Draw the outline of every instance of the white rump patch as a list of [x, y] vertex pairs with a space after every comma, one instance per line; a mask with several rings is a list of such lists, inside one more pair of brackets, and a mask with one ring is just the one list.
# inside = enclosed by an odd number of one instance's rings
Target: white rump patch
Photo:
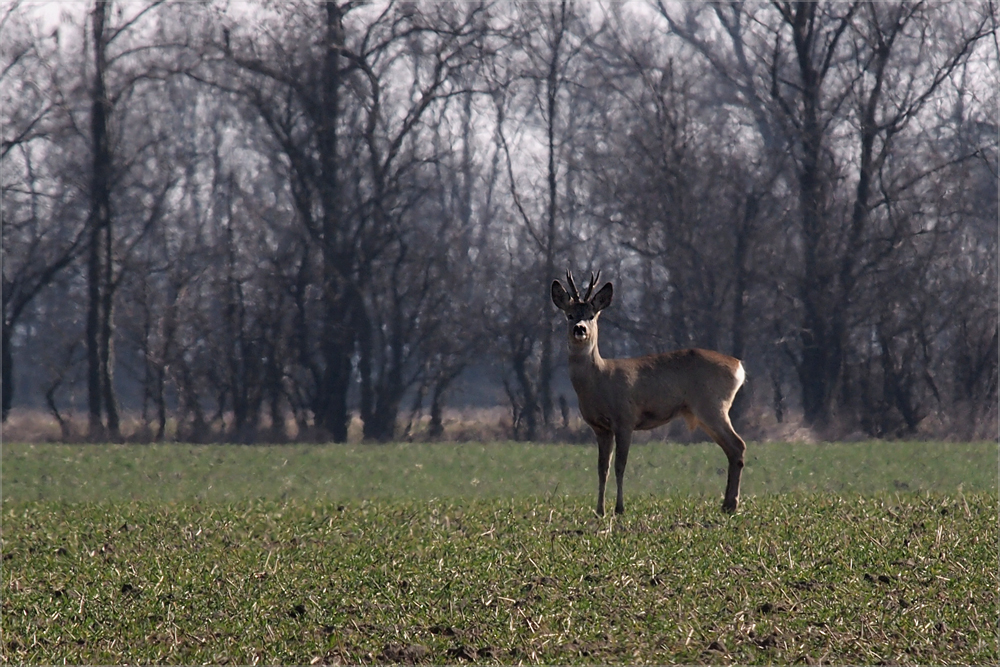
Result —
[[735, 375], [736, 385], [737, 389], [743, 385], [746, 376], [744, 368], [742, 362], [738, 362]]

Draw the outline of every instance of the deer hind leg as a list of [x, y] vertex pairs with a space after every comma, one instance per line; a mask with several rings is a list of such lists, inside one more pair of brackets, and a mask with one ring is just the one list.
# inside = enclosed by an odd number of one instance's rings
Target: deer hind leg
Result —
[[605, 512], [605, 497], [606, 485], [609, 473], [614, 437], [612, 431], [595, 430], [598, 443], [598, 496], [596, 512], [599, 516], [604, 516]]
[[624, 477], [632, 435], [632, 430], [624, 430], [617, 432], [616, 437], [615, 466], [617, 489], [617, 493], [615, 510], [616, 514], [620, 514], [624, 513], [623, 489]]
[[723, 511], [733, 512], [737, 509], [739, 501], [741, 476], [744, 463], [745, 442], [734, 430], [727, 414], [723, 413], [709, 420], [699, 418], [699, 425], [724, 451], [728, 460], [728, 469], [727, 482], [723, 504]]

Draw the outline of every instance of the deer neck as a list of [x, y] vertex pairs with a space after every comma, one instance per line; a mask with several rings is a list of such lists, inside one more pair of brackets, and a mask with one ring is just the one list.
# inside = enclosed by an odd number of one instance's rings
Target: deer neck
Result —
[[587, 378], [605, 370], [607, 363], [602, 357], [599, 351], [597, 335], [587, 345], [579, 346], [570, 341], [568, 360], [571, 379], [578, 380]]

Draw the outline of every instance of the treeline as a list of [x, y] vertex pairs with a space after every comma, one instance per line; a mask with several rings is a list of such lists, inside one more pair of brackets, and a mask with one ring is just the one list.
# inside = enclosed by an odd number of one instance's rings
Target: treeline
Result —
[[616, 286], [616, 302], [603, 319], [605, 356], [631, 355], [686, 346], [714, 348], [744, 359], [749, 376], [742, 412], [798, 420], [822, 433], [904, 436], [994, 437], [997, 426], [998, 43], [994, 3], [773, 3], [408, 2], [175, 3], [7, 4], [2, 11], [3, 416], [18, 403], [44, 403], [62, 423], [71, 409], [86, 412], [91, 439], [122, 439], [122, 410], [136, 411], [154, 439], [176, 420], [178, 438], [283, 439], [293, 418], [299, 434], [342, 442], [355, 413], [370, 441], [397, 438], [402, 415], [429, 412], [428, 436], [440, 436], [451, 389], [472, 370], [496, 384], [509, 407], [514, 438], [545, 439], [562, 419], [555, 388], [565, 365], [563, 325], [548, 296], [548, 284], [570, 266], [581, 276], [599, 268]]

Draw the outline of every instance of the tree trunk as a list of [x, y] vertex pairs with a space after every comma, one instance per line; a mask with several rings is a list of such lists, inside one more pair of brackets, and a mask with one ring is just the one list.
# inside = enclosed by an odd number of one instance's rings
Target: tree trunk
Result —
[[92, 168], [90, 192], [88, 267], [88, 309], [86, 331], [88, 367], [88, 381], [89, 437], [94, 440], [103, 439], [105, 435], [103, 420], [106, 399], [112, 394], [113, 389], [105, 390], [107, 362], [110, 358], [110, 351], [104, 344], [108, 333], [105, 329], [106, 283], [107, 272], [105, 266], [111, 260], [105, 253], [110, 244], [110, 177], [111, 159], [107, 131], [107, 100], [104, 80], [105, 72], [105, 20], [107, 5], [99, 0], [95, 0], [92, 22], [95, 68], [92, 92], [91, 118]]
[[446, 382], [440, 381], [434, 384], [428, 429], [428, 438], [433, 439], [440, 439], [444, 434], [443, 418], [444, 396], [447, 386]]
[[[829, 423], [833, 390], [839, 378], [842, 363], [840, 334], [830, 320], [845, 318], [845, 313], [829, 312], [835, 302], [831, 299], [832, 277], [823, 265], [826, 218], [822, 177], [823, 129], [820, 119], [824, 70], [816, 67], [814, 61], [816, 4], [802, 2], [788, 18], [791, 24], [800, 79], [801, 125], [798, 136], [799, 162], [798, 172], [800, 213], [804, 259], [804, 272], [798, 293], [803, 305], [803, 317], [800, 328], [801, 358], [798, 368], [801, 387], [804, 418], [807, 424], [822, 427]], [[826, 49], [833, 49], [835, 44], [823, 44]]]
[[387, 387], [377, 395], [376, 409], [364, 422], [363, 436], [365, 440], [371, 440], [379, 442], [389, 442], [395, 437], [396, 427], [396, 420], [402, 395], [398, 392]]
[[320, 423], [335, 442], [346, 442], [350, 417], [347, 400], [352, 368], [352, 356], [357, 335], [352, 331], [354, 325], [347, 281], [352, 272], [349, 259], [354, 253], [342, 251], [341, 245], [348, 242], [343, 238], [340, 199], [338, 122], [340, 109], [340, 62], [344, 38], [342, 8], [335, 2], [326, 2], [325, 55], [323, 64], [322, 95], [323, 109], [319, 117], [318, 138], [322, 173], [318, 184], [323, 210], [323, 234], [322, 238], [325, 315], [325, 341], [321, 348], [325, 365], [322, 384], [318, 389], [321, 408]]
[[329, 435], [334, 442], [342, 443], [347, 441], [350, 418], [347, 399], [352, 366], [351, 353], [353, 346], [349, 340], [340, 340], [345, 334], [338, 325], [328, 323], [327, 331], [333, 330], [331, 337], [337, 337], [325, 343], [323, 347], [326, 365], [319, 393], [320, 408], [317, 417], [319, 424]]
[[[316, 420], [334, 442], [346, 442], [351, 417], [348, 407], [348, 396], [351, 379], [355, 346], [358, 341], [356, 334], [358, 327], [355, 321], [355, 299], [349, 295], [328, 294], [325, 299], [326, 305], [323, 342], [321, 348], [325, 364], [321, 385], [318, 390], [319, 409]], [[362, 349], [359, 362], [364, 363], [366, 355]], [[328, 285], [335, 279], [327, 274]]]
[[[530, 441], [536, 440], [538, 435], [538, 422], [539, 408], [536, 389], [530, 377], [528, 367], [529, 347], [527, 353], [522, 350], [517, 351], [511, 361], [514, 372], [522, 391], [523, 403], [520, 413], [515, 420], [515, 437], [521, 440]], [[523, 422], [523, 431], [520, 427]]]
[[11, 349], [11, 328], [5, 320], [2, 324], [2, 347], [0, 363], [2, 367], [2, 407], [2, 419], [5, 423], [12, 405], [13, 391], [13, 357]]
[[115, 283], [113, 274], [112, 233], [110, 214], [104, 232], [103, 268], [104, 272], [101, 313], [100, 342], [100, 367], [102, 399], [107, 420], [107, 434], [111, 440], [117, 442], [121, 440], [120, 426], [114, 381], [114, 301]]
[[[364, 439], [384, 442], [392, 440], [395, 435], [398, 411], [405, 389], [403, 375], [404, 358], [403, 357], [404, 337], [402, 332], [404, 315], [401, 311], [401, 295], [393, 294], [394, 310], [387, 357], [384, 361], [376, 382], [372, 382], [371, 346], [369, 339], [373, 334], [371, 324], [367, 316], [358, 327], [359, 336], [365, 337], [365, 342], [360, 346], [364, 351], [362, 357], [368, 360], [362, 370], [362, 414]], [[398, 277], [394, 274], [394, 284]]]
[[[555, 273], [555, 258], [556, 250], [558, 197], [555, 135], [558, 109], [560, 50], [566, 27], [566, 1], [560, 3], [558, 25], [553, 26], [555, 40], [551, 50], [546, 82], [546, 118], [547, 122], [548, 180], [547, 225], [543, 285], [552, 280]], [[554, 333], [552, 323], [551, 311], [547, 310], [543, 320], [538, 383], [538, 400], [543, 424], [547, 425], [551, 423], [554, 409], [551, 389], [553, 372], [553, 361]]]

